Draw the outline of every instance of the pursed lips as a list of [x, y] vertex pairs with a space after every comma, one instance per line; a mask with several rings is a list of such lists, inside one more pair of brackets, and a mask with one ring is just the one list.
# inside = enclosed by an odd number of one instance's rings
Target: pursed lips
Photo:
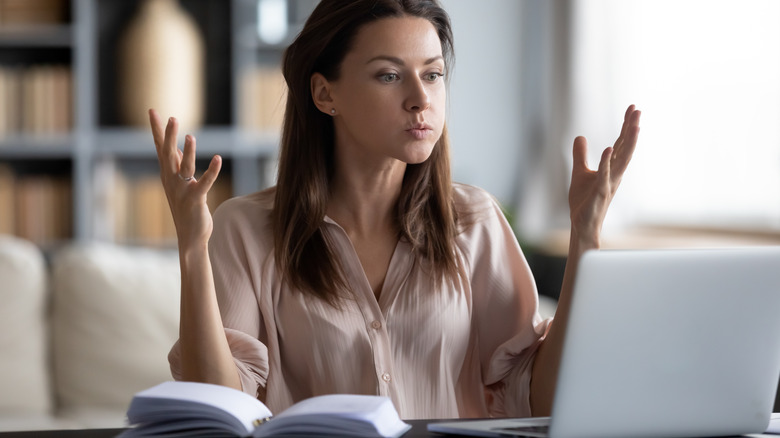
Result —
[[425, 123], [416, 123], [406, 130], [408, 132], [416, 139], [423, 139], [433, 132], [433, 130], [431, 126]]

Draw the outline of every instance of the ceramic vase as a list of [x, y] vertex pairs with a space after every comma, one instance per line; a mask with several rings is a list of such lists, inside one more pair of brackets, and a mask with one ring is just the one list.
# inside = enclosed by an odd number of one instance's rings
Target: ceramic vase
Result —
[[177, 0], [142, 0], [137, 13], [131, 20], [119, 42], [117, 55], [118, 61], [118, 111], [121, 123], [132, 126], [148, 127], [148, 109], [153, 108], [165, 119], [172, 116], [179, 121], [180, 131], [197, 129], [203, 123], [205, 87], [205, 44], [195, 21], [181, 6]]

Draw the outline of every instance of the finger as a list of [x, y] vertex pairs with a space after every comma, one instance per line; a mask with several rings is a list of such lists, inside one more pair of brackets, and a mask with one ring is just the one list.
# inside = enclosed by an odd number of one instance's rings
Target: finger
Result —
[[158, 159], [161, 149], [161, 145], [163, 144], [164, 134], [164, 129], [159, 114], [153, 109], [149, 109], [149, 117], [153, 139], [157, 153], [158, 153]]
[[611, 174], [611, 168], [612, 162], [611, 158], [614, 152], [614, 148], [608, 147], [603, 152], [600, 161], [598, 169], [598, 175], [599, 185], [602, 189], [606, 189], [612, 181]]
[[639, 126], [639, 120], [641, 115], [641, 111], [634, 111], [631, 115], [630, 120], [625, 129], [626, 131], [623, 140], [613, 155], [613, 161], [612, 165], [613, 169], [613, 174], [622, 175], [631, 160], [637, 145], [638, 137], [640, 129]]
[[222, 159], [220, 155], [215, 155], [210, 162], [208, 168], [201, 177], [198, 181], [198, 186], [202, 189], [204, 193], [209, 191], [215, 182], [218, 176], [221, 169], [222, 163]]
[[586, 138], [582, 136], [577, 136], [574, 141], [573, 152], [573, 169], [583, 168], [588, 169], [587, 156], [587, 142]]
[[171, 160], [170, 154], [166, 150], [165, 145], [166, 133], [169, 127], [165, 127], [158, 113], [154, 109], [150, 109], [149, 112], [150, 122], [151, 128], [161, 172], [161, 176], [169, 173], [167, 171], [176, 166], [180, 159], [178, 155], [176, 160]]
[[191, 135], [185, 135], [184, 151], [181, 154], [181, 163], [178, 170], [178, 174], [182, 177], [186, 178], [189, 177], [193, 177], [195, 173], [196, 141], [195, 137]]
[[620, 138], [623, 138], [627, 133], [627, 129], [630, 123], [631, 117], [635, 109], [635, 105], [631, 104], [627, 109], [624, 115], [624, 118], [620, 136]]
[[618, 137], [613, 145], [614, 150], [613, 157], [620, 155], [620, 149], [623, 142], [624, 142], [630, 126], [631, 120], [632, 115], [636, 107], [633, 104], [629, 106], [624, 114], [624, 117], [620, 133]]
[[[171, 174], [178, 174], [180, 159], [177, 152], [178, 121], [174, 117], [170, 117], [165, 130], [164, 140], [162, 144], [161, 157], [165, 162], [165, 170]], [[162, 160], [160, 165], [163, 165]]]
[[619, 157], [623, 154], [622, 150], [625, 143], [630, 145], [631, 134], [633, 127], [638, 126], [640, 113], [632, 103], [627, 109], [624, 115], [624, 118], [620, 134], [618, 138], [613, 146], [615, 150], [613, 154], [613, 160]]

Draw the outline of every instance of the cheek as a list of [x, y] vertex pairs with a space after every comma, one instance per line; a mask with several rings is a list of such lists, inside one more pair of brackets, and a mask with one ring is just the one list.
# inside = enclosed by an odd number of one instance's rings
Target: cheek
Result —
[[436, 100], [438, 104], [442, 105], [446, 104], [447, 92], [446, 86], [442, 85], [441, 85], [433, 91], [432, 95], [432, 99]]
[[353, 120], [359, 122], [364, 125], [377, 123], [385, 116], [392, 105], [391, 100], [386, 96], [380, 93], [364, 93], [356, 92], [346, 103], [346, 108], [348, 112], [348, 116]]
[[439, 135], [443, 129], [445, 123], [446, 117], [446, 94], [442, 92], [438, 95], [432, 96], [431, 101], [431, 106], [433, 110], [430, 115], [436, 120], [430, 120], [431, 122], [436, 124], [436, 128]]
[[431, 103], [431, 108], [433, 109], [437, 116], [443, 119], [445, 115], [446, 109], [446, 105], [447, 95], [445, 87], [441, 87], [441, 89], [434, 90], [429, 94], [429, 98]]

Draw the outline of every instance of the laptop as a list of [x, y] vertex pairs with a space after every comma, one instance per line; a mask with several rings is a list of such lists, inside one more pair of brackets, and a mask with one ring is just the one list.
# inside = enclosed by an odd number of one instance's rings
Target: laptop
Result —
[[764, 432], [768, 426], [780, 375], [780, 247], [752, 247], [748, 248], [672, 250], [607, 250], [586, 252], [582, 258], [576, 280], [551, 417], [454, 421], [428, 424], [428, 429], [434, 432], [485, 437], [520, 436], [563, 438], [572, 437], [673, 437], [722, 436]]

